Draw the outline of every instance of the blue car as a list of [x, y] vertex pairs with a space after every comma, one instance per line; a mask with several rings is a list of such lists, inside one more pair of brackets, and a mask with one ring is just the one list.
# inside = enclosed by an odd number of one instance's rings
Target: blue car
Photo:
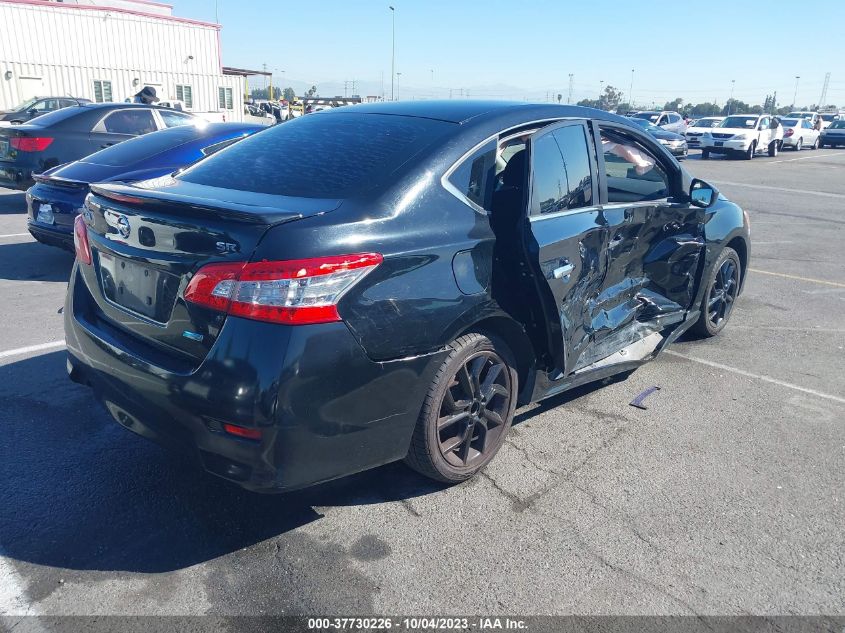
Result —
[[266, 126], [242, 123], [208, 123], [197, 125], [184, 125], [163, 130], [125, 141], [92, 154], [80, 160], [58, 166], [34, 176], [35, 184], [27, 190], [28, 230], [39, 242], [73, 251], [73, 228], [75, 217], [80, 212], [91, 183], [114, 182], [133, 182], [165, 176], [260, 130]]

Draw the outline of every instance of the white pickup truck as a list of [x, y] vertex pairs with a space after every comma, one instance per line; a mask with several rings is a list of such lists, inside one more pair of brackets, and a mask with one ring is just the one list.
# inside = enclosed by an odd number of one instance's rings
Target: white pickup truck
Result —
[[749, 160], [759, 153], [767, 152], [769, 156], [776, 156], [783, 145], [783, 127], [769, 114], [738, 114], [728, 116], [716, 127], [710, 129], [701, 136], [702, 159], [708, 159], [711, 154], [724, 154], [742, 157]]

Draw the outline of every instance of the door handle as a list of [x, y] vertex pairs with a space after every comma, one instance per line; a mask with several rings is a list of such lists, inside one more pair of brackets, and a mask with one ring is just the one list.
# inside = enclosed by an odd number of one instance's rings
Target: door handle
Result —
[[574, 264], [568, 263], [553, 270], [553, 277], [556, 279], [561, 279], [567, 276], [574, 271]]

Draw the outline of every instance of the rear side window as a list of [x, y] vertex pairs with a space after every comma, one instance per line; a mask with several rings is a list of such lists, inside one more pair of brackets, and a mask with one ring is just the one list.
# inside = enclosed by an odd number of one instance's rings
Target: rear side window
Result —
[[426, 119], [400, 116], [338, 112], [310, 114], [252, 136], [186, 170], [179, 178], [188, 182], [204, 185], [285, 196], [322, 198], [345, 198], [389, 184], [394, 173], [414, 157], [437, 143], [453, 128], [454, 124]]
[[491, 141], [463, 161], [452, 173], [448, 179], [452, 186], [464, 197], [468, 200], [479, 210], [491, 211], [493, 189], [496, 167], [496, 141]]
[[83, 159], [84, 162], [110, 166], [128, 166], [201, 137], [204, 132], [193, 126], [180, 126], [180, 127], [161, 131], [127, 140], [97, 152]]
[[532, 166], [533, 174], [532, 199], [532, 214], [544, 214], [588, 206], [592, 199], [592, 180], [588, 146], [583, 127], [579, 125], [568, 125], [540, 137], [532, 145]]
[[641, 145], [626, 135], [614, 130], [601, 129], [601, 138], [605, 164], [608, 199], [608, 203], [622, 203], [657, 200], [667, 197], [670, 190], [669, 177], [656, 158]]
[[107, 133], [111, 133], [129, 135], [139, 135], [148, 133], [156, 130], [157, 128], [151, 112], [145, 109], [130, 109], [126, 110], [119, 110], [108, 115], [104, 121], [104, 127]]

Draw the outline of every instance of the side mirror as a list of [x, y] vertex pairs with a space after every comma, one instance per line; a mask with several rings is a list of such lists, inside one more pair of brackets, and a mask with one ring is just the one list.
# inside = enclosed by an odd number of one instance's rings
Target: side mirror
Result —
[[27, 111], [27, 114], [34, 117], [35, 116], [38, 114], [38, 110], [34, 109], [31, 109]]
[[719, 193], [716, 188], [700, 179], [694, 178], [691, 183], [689, 196], [692, 205], [702, 208], [709, 208], [718, 200]]

